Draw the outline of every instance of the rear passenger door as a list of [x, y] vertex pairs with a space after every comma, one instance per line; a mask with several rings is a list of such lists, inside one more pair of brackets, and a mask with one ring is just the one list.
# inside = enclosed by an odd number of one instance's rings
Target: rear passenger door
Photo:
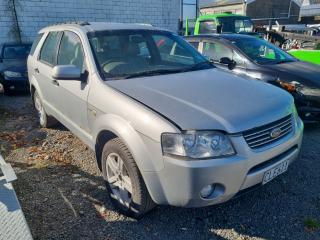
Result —
[[86, 132], [89, 132], [88, 126], [87, 113], [87, 99], [89, 90], [89, 86], [90, 82], [88, 78], [88, 72], [86, 67], [84, 49], [80, 38], [75, 32], [69, 31], [64, 31], [61, 40], [58, 52], [57, 59], [57, 65], [73, 65], [77, 67], [81, 70], [82, 74], [82, 80], [61, 80], [57, 79], [59, 86], [59, 90], [58, 94], [61, 102], [59, 108], [63, 112], [64, 122], [69, 129], [77, 131], [78, 134], [86, 134]]
[[44, 106], [48, 114], [56, 116], [60, 113], [61, 109], [59, 109], [60, 104], [60, 100], [58, 96], [59, 92], [58, 87], [56, 83], [52, 78], [53, 68], [56, 64], [56, 60], [58, 45], [61, 36], [61, 32], [49, 32], [42, 46], [39, 54], [37, 63], [32, 65], [33, 69], [27, 69], [32, 72], [28, 76], [35, 77], [40, 88], [41, 95]]

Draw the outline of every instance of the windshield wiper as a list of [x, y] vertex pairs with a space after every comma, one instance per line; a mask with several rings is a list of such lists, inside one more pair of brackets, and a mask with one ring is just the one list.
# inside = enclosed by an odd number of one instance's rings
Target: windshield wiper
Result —
[[146, 71], [139, 72], [123, 76], [122, 78], [121, 76], [118, 78], [123, 79], [127, 79], [139, 77], [144, 76], [152, 76], [156, 75], [169, 74], [185, 72], [198, 70], [203, 69], [204, 66], [208, 66], [213, 67], [213, 65], [211, 62], [207, 61], [203, 61], [203, 62], [198, 63], [191, 66], [191, 67], [175, 69], [161, 69]]
[[213, 63], [209, 61], [203, 61], [198, 63], [197, 63], [193, 65], [190, 67], [184, 69], [183, 71], [190, 71], [199, 70], [208, 69], [206, 68], [202, 68], [206, 66], [211, 68], [214, 67]]
[[184, 69], [158, 69], [156, 70], [144, 71], [131, 74], [123, 76], [118, 78], [127, 79], [134, 78], [144, 76], [150, 76], [166, 74], [177, 73], [181, 72]]
[[290, 60], [286, 59], [287, 60], [281, 60], [276, 62], [276, 64], [280, 64], [285, 63], [292, 62], [294, 61]]

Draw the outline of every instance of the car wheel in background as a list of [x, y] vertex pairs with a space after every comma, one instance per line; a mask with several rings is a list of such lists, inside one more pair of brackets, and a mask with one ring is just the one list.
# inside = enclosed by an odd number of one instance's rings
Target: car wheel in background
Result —
[[114, 138], [105, 144], [102, 153], [102, 169], [103, 177], [106, 183], [106, 187], [112, 202], [119, 212], [127, 216], [139, 219], [145, 214], [153, 208], [155, 204], [151, 198], [145, 184], [140, 172], [130, 152], [123, 142], [118, 138]]
[[44, 108], [40, 97], [36, 90], [33, 95], [33, 100], [35, 109], [36, 109], [40, 126], [44, 128], [47, 128], [55, 126], [58, 122], [55, 118], [52, 117], [47, 115]]

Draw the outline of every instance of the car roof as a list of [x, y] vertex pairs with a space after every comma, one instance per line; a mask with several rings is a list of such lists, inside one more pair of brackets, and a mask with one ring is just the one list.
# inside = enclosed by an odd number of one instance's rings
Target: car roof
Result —
[[226, 34], [205, 34], [189, 36], [184, 37], [188, 40], [189, 39], [200, 39], [204, 38], [208, 39], [212, 38], [213, 39], [223, 39], [231, 41], [242, 39], [258, 39], [254, 36], [252, 36], [244, 34], [230, 34], [224, 33]]
[[61, 31], [65, 29], [75, 29], [80, 30], [84, 32], [94, 32], [98, 31], [115, 30], [161, 30], [149, 24], [143, 24], [135, 23], [137, 24], [128, 23], [124, 23], [102, 22], [75, 22], [73, 23], [65, 23], [52, 25], [44, 28], [40, 30], [40, 32], [53, 31]]

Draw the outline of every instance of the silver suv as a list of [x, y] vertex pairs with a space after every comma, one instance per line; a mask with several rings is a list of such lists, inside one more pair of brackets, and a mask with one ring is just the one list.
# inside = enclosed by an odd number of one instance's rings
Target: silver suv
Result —
[[89, 146], [95, 150], [97, 162], [106, 183], [107, 191], [118, 210], [127, 215], [139, 218], [157, 204], [166, 204], [184, 207], [199, 207], [222, 203], [250, 189], [265, 184], [286, 171], [291, 162], [295, 160], [299, 154], [303, 132], [303, 124], [297, 115], [292, 96], [281, 89], [258, 81], [238, 77], [216, 68], [180, 37], [173, 33], [146, 25], [106, 23], [75, 23], [50, 26], [40, 31], [28, 59], [28, 69], [32, 95], [41, 126], [46, 127], [52, 126], [58, 121], [62, 123]]

